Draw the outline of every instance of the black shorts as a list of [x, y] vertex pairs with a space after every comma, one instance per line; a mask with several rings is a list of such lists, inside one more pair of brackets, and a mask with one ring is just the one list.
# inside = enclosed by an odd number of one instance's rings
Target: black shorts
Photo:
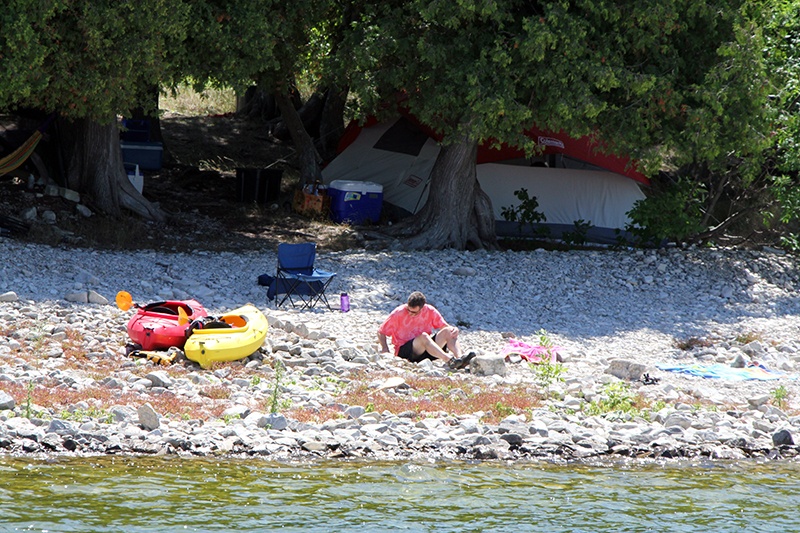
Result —
[[[416, 356], [413, 351], [413, 339], [412, 339], [401, 346], [398, 352], [398, 357], [402, 358], [411, 362], [416, 363], [420, 362], [426, 359], [434, 360], [437, 358], [426, 351]], [[431, 338], [435, 341], [437, 333]], [[448, 351], [446, 346], [441, 349]]]

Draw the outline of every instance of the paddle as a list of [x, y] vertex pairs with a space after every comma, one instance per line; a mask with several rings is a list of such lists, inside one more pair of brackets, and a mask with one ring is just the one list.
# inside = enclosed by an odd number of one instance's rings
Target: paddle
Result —
[[190, 322], [187, 314], [183, 307], [178, 307], [178, 324], [180, 325], [184, 325]]
[[[121, 310], [126, 311], [135, 305], [133, 302], [131, 294], [126, 291], [119, 291], [116, 296], [115, 300], [117, 305]], [[135, 306], [138, 307], [138, 305]]]
[[[117, 305], [121, 310], [126, 311], [133, 307], [139, 308], [140, 306], [134, 303], [130, 294], [126, 291], [119, 291], [116, 296], [115, 300]], [[188, 315], [183, 306], [177, 307], [178, 317], [178, 325], [184, 325], [190, 322]]]

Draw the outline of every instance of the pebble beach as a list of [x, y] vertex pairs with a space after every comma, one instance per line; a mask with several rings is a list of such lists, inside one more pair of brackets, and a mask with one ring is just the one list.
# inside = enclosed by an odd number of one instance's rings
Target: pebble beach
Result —
[[[797, 457], [800, 443], [800, 299], [796, 296], [800, 280], [795, 257], [774, 249], [746, 250], [719, 248], [497, 252], [362, 250], [317, 253], [316, 267], [337, 273], [328, 293], [332, 311], [321, 305], [311, 310], [277, 309], [256, 281], [260, 274], [275, 274], [276, 251], [165, 253], [147, 251], [115, 252], [45, 246], [0, 238], [0, 399], [0, 454], [152, 454], [197, 456], [238, 455], [285, 459], [309, 456], [387, 459], [486, 459], [703, 458], [724, 460]], [[135, 302], [196, 299], [215, 315], [251, 302], [266, 315], [271, 325], [263, 347], [247, 359], [206, 369], [186, 360], [167, 367], [126, 356], [126, 323], [132, 312], [118, 309], [113, 300], [119, 290], [129, 291]], [[376, 331], [382, 320], [414, 290], [421, 290], [449, 323], [459, 326], [462, 348], [479, 354], [468, 369], [453, 372], [439, 362], [409, 363], [379, 352]], [[341, 392], [360, 379], [370, 394], [409, 399], [419, 394], [411, 384], [423, 377], [454, 380], [456, 395], [472, 387], [540, 398], [536, 406], [498, 420], [484, 411], [461, 413], [376, 412], [368, 405], [342, 403]], [[564, 372], [544, 389], [531, 365], [517, 356], [499, 357], [511, 338], [536, 346], [544, 332], [557, 349]], [[769, 371], [769, 379], [708, 378], [661, 369], [691, 365], [701, 368], [759, 366]], [[648, 408], [631, 413], [591, 410], [619, 383]], [[166, 397], [213, 407], [213, 417], [167, 416], [160, 408]], [[63, 392], [69, 403], [57, 408], [31, 404], [37, 387]], [[296, 420], [289, 414], [296, 408], [339, 414], [321, 421]], [[339, 294], [349, 294], [350, 312], [339, 312]]]

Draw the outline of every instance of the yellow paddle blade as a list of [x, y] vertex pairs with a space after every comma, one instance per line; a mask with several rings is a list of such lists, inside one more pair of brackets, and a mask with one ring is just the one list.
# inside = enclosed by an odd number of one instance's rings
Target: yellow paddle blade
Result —
[[116, 296], [116, 303], [119, 308], [124, 311], [128, 310], [132, 307], [133, 303], [132, 297], [129, 292], [123, 291], [119, 291]]
[[184, 325], [190, 322], [187, 314], [183, 307], [178, 307], [178, 324], [180, 325]]

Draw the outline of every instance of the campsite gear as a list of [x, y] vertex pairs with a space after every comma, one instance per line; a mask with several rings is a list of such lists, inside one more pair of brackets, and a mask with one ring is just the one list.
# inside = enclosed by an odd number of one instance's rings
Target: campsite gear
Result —
[[236, 168], [236, 175], [237, 183], [236, 187], [237, 201], [242, 202], [265, 204], [278, 201], [280, 196], [281, 180], [283, 171], [281, 169], [269, 168]]
[[342, 293], [340, 296], [340, 310], [343, 312], [349, 312], [350, 308], [350, 302], [349, 297], [347, 293]]
[[127, 325], [127, 332], [131, 340], [141, 346], [141, 350], [150, 351], [164, 349], [174, 346], [180, 348], [184, 345], [191, 322], [209, 315], [201, 304], [194, 300], [170, 300], [151, 303], [144, 306], [133, 304], [130, 294], [121, 290], [116, 297], [117, 306], [124, 311], [136, 306], [137, 311], [130, 319]]
[[33, 154], [37, 146], [51, 123], [55, 118], [55, 114], [51, 113], [40, 127], [19, 147], [9, 154], [0, 159], [0, 177], [15, 170], [24, 164], [27, 159]]
[[329, 182], [328, 194], [331, 198], [331, 221], [338, 223], [345, 222], [358, 225], [363, 224], [368, 221], [372, 223], [378, 223], [381, 215], [383, 199], [383, 185], [368, 181], [353, 181], [340, 179]]
[[251, 304], [248, 304], [209, 321], [205, 325], [203, 320], [194, 321], [190, 334], [184, 346], [184, 351], [188, 359], [199, 363], [202, 368], [209, 368], [214, 362], [231, 361], [242, 359], [251, 355], [261, 347], [266, 337], [268, 329], [268, 321], [261, 311]]
[[312, 185], [307, 185], [301, 189], [296, 189], [292, 206], [294, 211], [307, 216], [326, 215], [330, 212], [331, 204], [331, 198], [327, 193], [326, 187], [319, 182]]
[[[293, 306], [300, 305], [301, 309], [312, 308], [321, 301], [331, 310], [325, 292], [337, 273], [319, 270], [314, 267], [316, 251], [316, 243], [301, 243], [297, 244], [281, 243], [278, 246], [278, 263], [275, 277], [265, 276], [260, 276], [259, 283], [267, 284], [269, 288], [267, 294], [269, 300], [276, 299], [276, 307], [280, 307], [288, 300]], [[278, 297], [283, 294], [283, 298]]]
[[[519, 223], [505, 220], [502, 208], [520, 206], [520, 201], [514, 193], [524, 188], [530, 196], [536, 198], [552, 237], [558, 237], [563, 231], [576, 232], [575, 222], [581, 220], [592, 225], [587, 232], [587, 240], [614, 243], [618, 242], [615, 230], [625, 228], [630, 221], [627, 214], [636, 202], [646, 198], [638, 184], [649, 184], [648, 178], [636, 170], [635, 164], [628, 159], [597, 151], [590, 138], [572, 139], [563, 134], [530, 129], [527, 133], [544, 151], [540, 162], [531, 161], [521, 150], [504, 147], [498, 150], [492, 149], [489, 141], [478, 148], [477, 177], [481, 188], [491, 199], [498, 236], [518, 236], [520, 231]], [[430, 173], [441, 148], [434, 133], [410, 115], [382, 123], [373, 120], [363, 127], [354, 122], [349, 125], [340, 143], [338, 156], [322, 169], [323, 182], [330, 185], [335, 180], [368, 181], [383, 185], [383, 201], [409, 214], [417, 213], [425, 205], [429, 192]]]
[[659, 370], [682, 373], [697, 377], [701, 377], [710, 379], [714, 378], [733, 381], [756, 380], [799, 379], [797, 375], [789, 374], [767, 368], [765, 365], [758, 363], [751, 363], [744, 368], [735, 368], [723, 363], [716, 363], [708, 365], [697, 363], [675, 364], [668, 364], [664, 363], [655, 365]]
[[176, 347], [171, 347], [166, 351], [151, 351], [134, 348], [127, 351], [127, 355], [133, 357], [142, 357], [155, 363], [165, 366], [171, 365], [182, 351]]
[[529, 362], [539, 363], [545, 361], [552, 363], [558, 362], [558, 357], [561, 347], [555, 346], [533, 346], [514, 338], [510, 338], [506, 346], [501, 351], [499, 355], [504, 357], [508, 357], [513, 354], [517, 354], [522, 358]]

